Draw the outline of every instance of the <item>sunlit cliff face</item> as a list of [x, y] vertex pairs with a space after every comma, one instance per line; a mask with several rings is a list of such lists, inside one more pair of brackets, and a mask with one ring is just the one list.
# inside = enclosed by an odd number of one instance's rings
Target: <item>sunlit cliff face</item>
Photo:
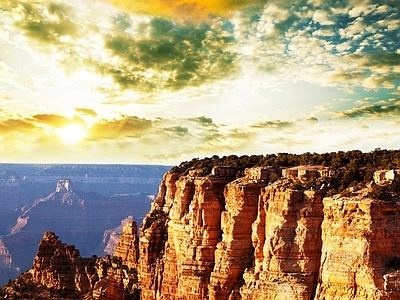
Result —
[[355, 149], [367, 151], [377, 148], [397, 148], [400, 110], [400, 20], [397, 1], [326, 1], [322, 0], [284, 1], [248, 0], [244, 1], [172, 0], [127, 1], [111, 0], [55, 0], [47, 1], [3, 0], [0, 4], [0, 146], [0, 157], [5, 161], [100, 162], [175, 163], [195, 157], [218, 155], [290, 152], [322, 152]]

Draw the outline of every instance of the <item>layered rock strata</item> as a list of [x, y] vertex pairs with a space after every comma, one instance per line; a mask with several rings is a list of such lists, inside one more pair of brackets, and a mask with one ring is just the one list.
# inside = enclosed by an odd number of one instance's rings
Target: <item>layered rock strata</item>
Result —
[[253, 224], [252, 237], [254, 249], [254, 267], [247, 269], [243, 276], [245, 283], [241, 289], [242, 299], [293, 299], [304, 300], [313, 298], [320, 264], [321, 246], [321, 231], [320, 226], [323, 219], [322, 208], [322, 192], [307, 190], [296, 190], [286, 189], [279, 183], [263, 189], [259, 203], [257, 219]]
[[[35, 299], [39, 297], [43, 299], [94, 299], [108, 300], [139, 299], [137, 283], [138, 281], [136, 269], [125, 264], [121, 258], [106, 256], [102, 258], [95, 257], [85, 258], [80, 257], [80, 251], [73, 245], [62, 243], [54, 232], [46, 231], [38, 246], [38, 251], [33, 263], [33, 267], [3, 288], [0, 292], [2, 297], [16, 299]], [[121, 241], [117, 248], [121, 254], [128, 254], [124, 258], [132, 263], [137, 260], [135, 255], [130, 255], [132, 249], [137, 249], [137, 244], [129, 243], [128, 250], [123, 241], [129, 240], [138, 241], [136, 233], [136, 224], [131, 220], [125, 227]]]
[[[160, 194], [151, 212], [142, 225], [140, 239], [140, 264], [139, 273], [141, 278], [143, 298], [149, 297], [171, 299], [197, 299], [204, 298], [208, 293], [208, 284], [215, 262], [214, 254], [221, 235], [221, 213], [224, 209], [224, 198], [223, 193], [225, 185], [230, 181], [230, 177], [221, 176], [195, 177], [167, 174], [164, 179]], [[152, 244], [152, 237], [156, 238], [159, 244]], [[153, 249], [159, 249], [158, 253], [151, 254]], [[155, 218], [152, 222], [149, 218]], [[149, 228], [147, 222], [151, 222]]]
[[354, 197], [350, 198], [338, 196], [324, 199], [324, 220], [322, 224], [322, 239], [323, 243], [320, 274], [316, 299], [332, 300], [337, 299], [399, 299], [400, 289], [398, 285], [400, 277], [397, 271], [400, 267], [400, 206], [398, 202], [377, 201], [373, 199]]
[[330, 170], [320, 167], [299, 167], [282, 173], [287, 177], [268, 184], [269, 174], [278, 175], [279, 171], [248, 170], [245, 177], [237, 180], [216, 171], [212, 175], [201, 177], [202, 173], [193, 171], [186, 175], [167, 173], [160, 187], [159, 194], [140, 229], [139, 257], [139, 275], [142, 288], [142, 299], [255, 299], [259, 300], [282, 299], [310, 300], [315, 299], [399, 299], [400, 257], [398, 241], [400, 236], [399, 207], [395, 199], [386, 202], [368, 198], [368, 189], [352, 189], [343, 194], [351, 194], [350, 198], [338, 195], [333, 198], [325, 198], [318, 184], [309, 184], [312, 178], [326, 178], [330, 176]]
[[137, 268], [138, 256], [138, 251], [139, 239], [137, 233], [137, 225], [135, 221], [129, 220], [124, 224], [123, 229], [122, 235], [118, 238], [118, 244], [114, 251], [114, 257], [118, 257], [130, 268]]
[[44, 233], [43, 238], [39, 243], [37, 255], [34, 260], [33, 267], [29, 272], [32, 276], [33, 280], [44, 286], [61, 290], [74, 291], [76, 290], [83, 293], [87, 292], [92, 288], [91, 284], [95, 280], [97, 273], [95, 268], [96, 258], [81, 258], [79, 250], [73, 245], [62, 243], [54, 233], [49, 231]]
[[215, 252], [215, 265], [210, 279], [209, 292], [209, 299], [219, 300], [220, 299], [227, 299], [230, 295], [234, 296], [237, 292], [243, 282], [242, 276], [245, 269], [251, 266], [254, 259], [254, 249], [252, 243], [252, 224], [257, 217], [258, 209], [258, 201], [261, 189], [268, 183], [264, 182], [256, 182], [238, 179], [228, 184], [225, 188], [225, 210], [221, 213], [222, 241], [218, 243]]

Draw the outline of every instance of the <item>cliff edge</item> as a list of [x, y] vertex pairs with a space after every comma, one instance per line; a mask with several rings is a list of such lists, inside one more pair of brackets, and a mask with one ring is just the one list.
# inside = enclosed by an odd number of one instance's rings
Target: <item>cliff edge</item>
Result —
[[[381, 300], [400, 299], [400, 226], [399, 169], [374, 172], [374, 181], [366, 185], [361, 182], [328, 197], [333, 174], [329, 168], [321, 166], [301, 166], [290, 168], [257, 167], [245, 169], [243, 177], [236, 178], [236, 168], [219, 166], [212, 169], [211, 174], [205, 175], [201, 169], [186, 172], [176, 169], [165, 174], [157, 196], [138, 230], [134, 222], [126, 222], [113, 257], [82, 259], [74, 247], [61, 243], [53, 233], [45, 233], [32, 269], [23, 275], [26, 279], [48, 288], [74, 291], [76, 299], [138, 299], [149, 300], [205, 300], [287, 300], [339, 300], [354, 299]], [[21, 277], [15, 282], [24, 282]]]

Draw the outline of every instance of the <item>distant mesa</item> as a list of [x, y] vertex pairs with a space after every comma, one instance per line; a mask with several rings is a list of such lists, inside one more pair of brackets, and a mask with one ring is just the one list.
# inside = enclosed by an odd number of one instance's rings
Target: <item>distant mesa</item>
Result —
[[57, 184], [56, 191], [57, 193], [64, 192], [70, 192], [74, 191], [74, 187], [72, 181], [68, 179], [61, 179]]

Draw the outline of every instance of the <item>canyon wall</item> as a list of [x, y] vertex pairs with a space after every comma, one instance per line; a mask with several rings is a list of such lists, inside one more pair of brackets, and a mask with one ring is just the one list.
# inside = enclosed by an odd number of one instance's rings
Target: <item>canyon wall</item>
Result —
[[[280, 180], [270, 183], [267, 174], [259, 169], [247, 171], [245, 177], [235, 179], [227, 173], [204, 176], [196, 176], [202, 172], [192, 172], [187, 175], [176, 173], [167, 173], [160, 187], [159, 193], [140, 229], [138, 272], [142, 290], [142, 299], [212, 299], [216, 300], [253, 299], [261, 300], [294, 299], [300, 300], [323, 299], [399, 299], [400, 242], [400, 206], [396, 199], [384, 201], [369, 198], [369, 188], [353, 189], [331, 197], [324, 197], [324, 187], [329, 174], [323, 167], [304, 168], [300, 167], [286, 170]], [[319, 179], [310, 184], [311, 177]]]
[[[339, 194], [327, 197], [325, 188], [329, 185], [330, 172], [326, 168], [313, 166], [287, 169], [283, 172], [269, 168], [246, 169], [244, 177], [236, 179], [233, 168], [216, 168], [207, 176], [196, 170], [186, 173], [166, 172], [160, 186], [158, 194], [140, 227], [138, 237], [136, 223], [131, 220], [126, 220], [112, 260], [109, 256], [102, 258], [81, 259], [75, 248], [60, 242], [50, 234], [50, 238], [45, 234], [34, 262], [34, 267], [28, 272], [31, 279], [45, 286], [73, 290], [81, 296], [85, 293], [96, 299], [139, 299], [146, 300], [237, 300], [241, 299], [254, 300], [393, 300], [400, 299], [400, 199], [395, 194], [384, 201], [371, 198], [376, 184], [384, 186], [395, 179], [386, 178], [366, 186], [354, 186], [343, 191]], [[72, 270], [74, 282], [70, 273], [62, 275], [64, 269], [46, 268], [54, 263]], [[281, 177], [270, 183], [270, 177]], [[3, 250], [2, 255], [7, 258], [7, 253]]]

